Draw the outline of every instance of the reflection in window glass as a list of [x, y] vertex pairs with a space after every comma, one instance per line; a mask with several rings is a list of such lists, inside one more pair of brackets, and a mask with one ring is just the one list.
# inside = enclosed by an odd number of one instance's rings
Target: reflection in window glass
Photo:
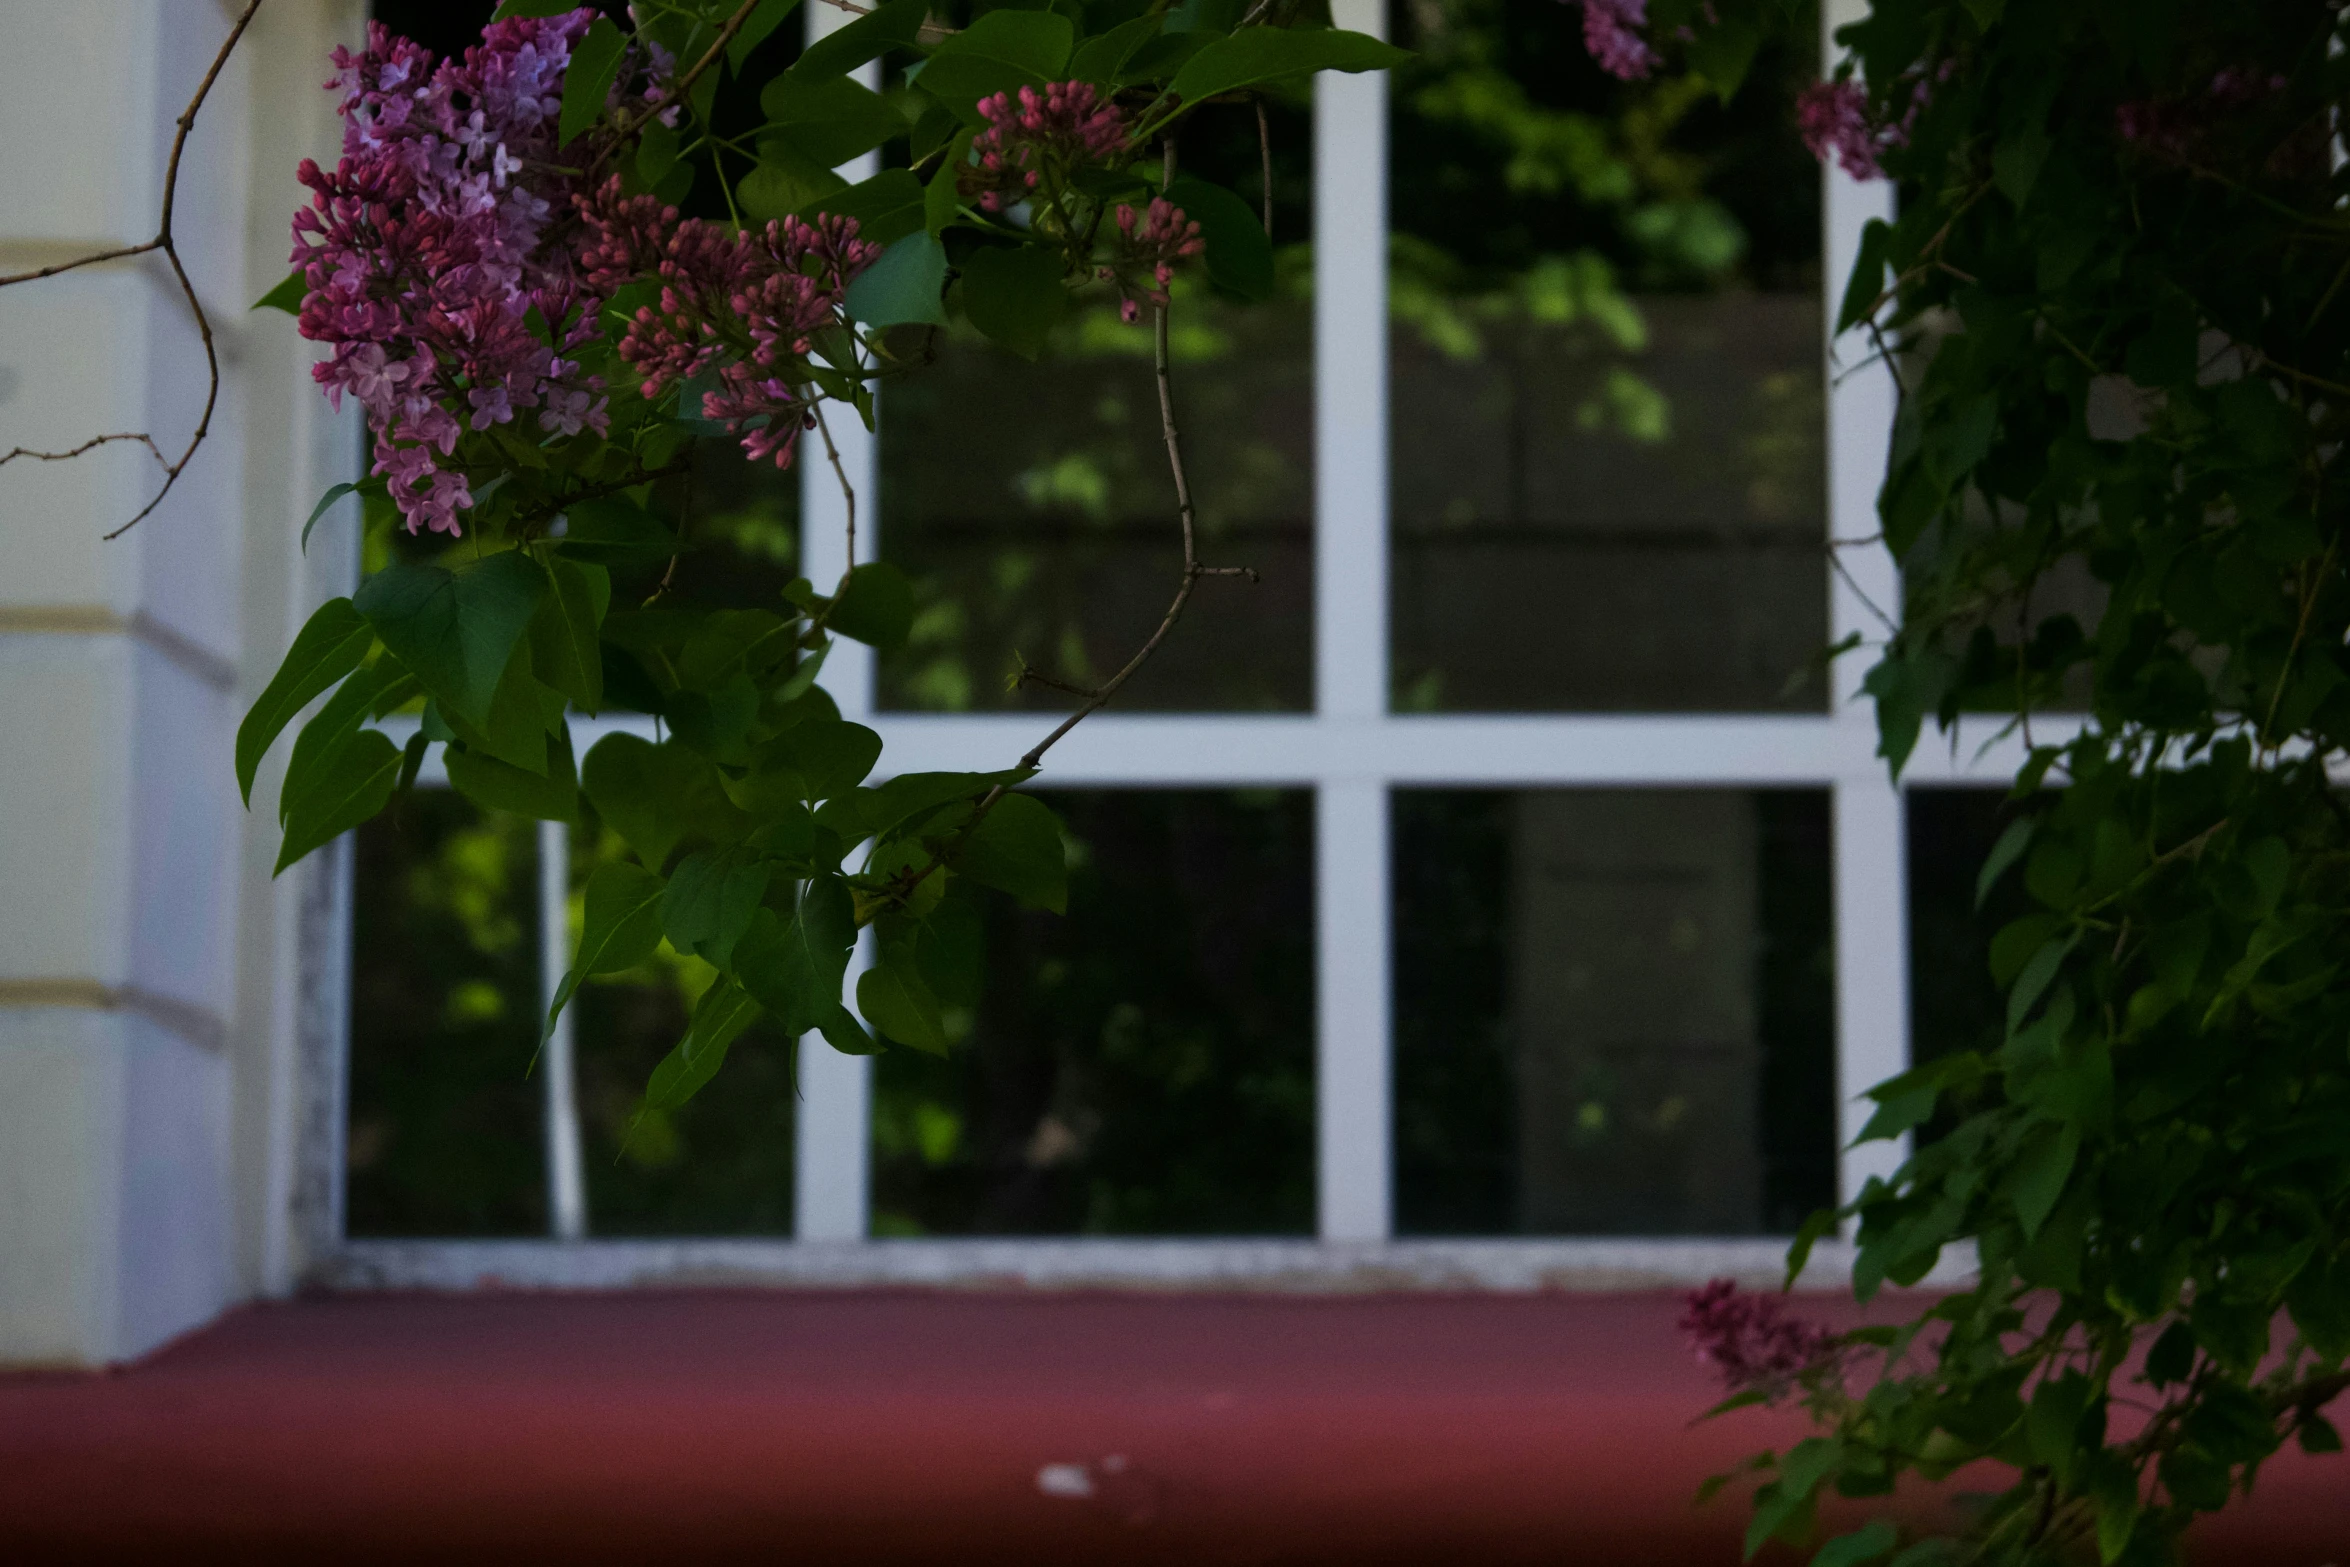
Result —
[[[1158, 624], [1181, 576], [1180, 536], [1153, 369], [1151, 324], [1121, 324], [1115, 299], [1096, 289], [1059, 329], [1038, 363], [1028, 363], [959, 326], [939, 333], [926, 351], [936, 357], [882, 390], [879, 446], [881, 551], [915, 580], [919, 608], [910, 643], [880, 661], [881, 700], [887, 707], [941, 710], [1066, 706], [1067, 693], [1009, 679], [1023, 664], [1064, 685], [1091, 686], [1117, 670]], [[1179, 274], [1170, 318], [1175, 406], [1206, 564], [1253, 567], [1262, 581], [1209, 578], [1190, 602], [1182, 629], [1119, 696], [1121, 708], [1298, 709], [1311, 704], [1312, 265], [1306, 231], [1309, 117], [1303, 100], [1274, 108], [1276, 297], [1257, 304], [1218, 294], [1196, 273]], [[1221, 183], [1256, 206], [1263, 190], [1255, 117], [1247, 107], [1213, 106], [1184, 134], [1181, 171]], [[922, 347], [915, 331], [899, 330], [907, 352]]]
[[483, 1236], [545, 1233], [541, 1087], [525, 1075], [536, 1043], [539, 987], [535, 822], [482, 811], [450, 790], [420, 790], [358, 830], [355, 873], [346, 1212], [351, 1236]]
[[1391, 267], [1394, 699], [1399, 710], [1819, 710], [1825, 693], [1814, 664], [1827, 637], [1818, 172], [1792, 130], [1791, 94], [1810, 76], [1809, 57], [1769, 45], [1740, 96], [1726, 108], [1693, 78], [1618, 83], [1587, 59], [1578, 9], [1548, 0], [1408, 0], [1393, 12], [1397, 39], [1420, 53], [1394, 80]]
[[[764, 1018], [732, 1044], [722, 1071], [683, 1107], [639, 1112], [644, 1088], [653, 1069], [684, 1035], [692, 1004], [715, 975], [699, 958], [680, 956], [664, 941], [653, 958], [635, 970], [589, 978], [573, 1002], [577, 1084], [590, 1232], [597, 1235], [789, 1235], [793, 1228], [796, 1044]], [[583, 825], [574, 829], [571, 920], [579, 929], [584, 883], [598, 862], [626, 854], [618, 838], [583, 809]]]
[[942, 1059], [893, 1048], [875, 1063], [874, 1220], [875, 1234], [1193, 1234], [1310, 1233], [1314, 1224], [1311, 796], [1298, 792], [1178, 793], [1110, 791], [1048, 794], [1070, 833], [1072, 877], [1067, 917], [1019, 909], [993, 893], [980, 899], [980, 990], [951, 1055]]
[[1396, 797], [1396, 1149], [1398, 1230], [1426, 1234], [1745, 1234], [1790, 1232], [1834, 1195], [1833, 1007], [1828, 796], [1819, 791], [1566, 790], [1554, 791], [1400, 791]]

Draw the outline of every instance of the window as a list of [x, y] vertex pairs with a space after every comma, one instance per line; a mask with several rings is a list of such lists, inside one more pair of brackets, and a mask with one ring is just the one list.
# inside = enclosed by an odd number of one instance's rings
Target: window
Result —
[[[1270, 306], [1200, 303], [1181, 385], [1213, 552], [1266, 573], [1260, 588], [1218, 582], [1147, 685], [1064, 740], [1042, 779], [1085, 857], [1067, 923], [992, 910], [972, 938], [990, 957], [957, 1057], [844, 1058], [814, 1038], [730, 1060], [721, 1109], [666, 1129], [679, 1160], [621, 1145], [616, 1107], [676, 1018], [674, 994], [587, 991], [528, 1089], [480, 1088], [505, 1122], [468, 1153], [510, 1170], [495, 1212], [388, 1206], [399, 1112], [370, 1074], [393, 1013], [355, 1020], [347, 1212], [353, 1262], [377, 1279], [595, 1281], [730, 1266], [797, 1278], [1229, 1278], [1374, 1265], [1441, 1278], [1523, 1282], [1593, 1268], [1665, 1278], [1773, 1264], [1788, 1230], [1895, 1157], [1885, 1144], [1849, 1151], [1860, 1091], [1906, 1065], [1911, 1031], [1907, 822], [1856, 686], [1864, 655], [1823, 663], [1836, 638], [1880, 635], [1897, 583], [1870, 535], [1892, 393], [1854, 346], [1824, 341], [1824, 304], [1888, 193], [1815, 168], [1770, 100], [1732, 112], [1650, 86], [1644, 99], [1584, 68], [1571, 9], [1527, 0], [1333, 0], [1339, 24], [1407, 38], [1429, 66], [1318, 82], [1274, 177], [1286, 286]], [[841, 431], [844, 464], [880, 515], [857, 536], [921, 579], [923, 628], [902, 656], [838, 648], [825, 676], [843, 710], [882, 731], [892, 769], [996, 768], [1034, 742], [1052, 693], [1005, 688], [1012, 657], [1080, 679], [1149, 629], [1171, 574], [1147, 377], [1112, 332], [1031, 368], [951, 344], [930, 380], [885, 395], [881, 437]], [[501, 943], [467, 948], [464, 984], [545, 985], [569, 950], [544, 944], [580, 846], [552, 827], [500, 895]], [[827, 581], [843, 568], [842, 500], [828, 470], [809, 464], [795, 494], [728, 497], [734, 550]], [[376, 904], [401, 863], [363, 839], [361, 916], [457, 942], [458, 916]], [[1496, 178], [1526, 194], [1475, 254], [1447, 250], [1455, 203]], [[2019, 750], [2010, 738], [1915, 759], [1913, 783], [2000, 780]], [[1254, 195], [1253, 137], [1236, 154], [1203, 132], [1199, 161]], [[475, 833], [435, 800], [410, 860]], [[353, 1002], [401, 985], [365, 931]], [[586, 1235], [574, 1248], [395, 1236]], [[1764, 59], [1784, 91], [1813, 64]], [[405, 996], [408, 1017], [459, 1003]]]

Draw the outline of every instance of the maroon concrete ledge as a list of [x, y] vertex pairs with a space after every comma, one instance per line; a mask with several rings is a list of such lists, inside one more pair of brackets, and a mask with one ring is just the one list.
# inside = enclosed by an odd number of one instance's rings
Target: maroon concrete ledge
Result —
[[[114, 1375], [0, 1377], [0, 1562], [231, 1557], [244, 1562], [458, 1560], [1143, 1563], [1633, 1563], [1648, 1567], [1736, 1562], [1745, 1509], [1736, 1496], [1693, 1508], [1698, 1479], [1800, 1429], [1769, 1412], [1689, 1426], [1715, 1392], [1675, 1339], [1675, 1300], [1659, 1295], [1350, 1296], [713, 1292], [344, 1297], [251, 1309]], [[2199, 1541], [2198, 1560], [2250, 1567], [2350, 1566], [2350, 1466], [2293, 1455], [2263, 1474], [2257, 1504]]]

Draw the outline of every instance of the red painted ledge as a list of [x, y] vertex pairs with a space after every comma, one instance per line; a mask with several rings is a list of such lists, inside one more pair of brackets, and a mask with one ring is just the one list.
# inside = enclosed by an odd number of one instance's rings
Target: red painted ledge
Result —
[[[1349, 1564], [1734, 1564], [1745, 1515], [1737, 1495], [1694, 1508], [1698, 1480], [1800, 1429], [1786, 1416], [1751, 1412], [1691, 1427], [1715, 1391], [1675, 1337], [1676, 1299], [1664, 1295], [1370, 1296], [710, 1291], [579, 1295], [353, 1296], [250, 1308], [117, 1374], [0, 1377], [0, 1562], [230, 1557], [243, 1562], [463, 1560]], [[2264, 1472], [2256, 1504], [2209, 1527], [2196, 1559], [2245, 1567], [2350, 1567], [2350, 1465], [2291, 1455]]]

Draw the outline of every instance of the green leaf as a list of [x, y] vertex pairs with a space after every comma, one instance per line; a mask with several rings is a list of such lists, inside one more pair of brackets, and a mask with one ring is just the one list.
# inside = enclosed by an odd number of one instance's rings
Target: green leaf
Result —
[[687, 855], [670, 875], [662, 906], [663, 929], [673, 948], [700, 956], [722, 969], [729, 964], [735, 947], [765, 895], [773, 870], [768, 862], [741, 852], [703, 850]]
[[761, 137], [780, 136], [820, 168], [833, 169], [909, 130], [905, 116], [887, 99], [849, 76], [810, 79], [787, 72], [771, 81], [761, 95], [761, 105], [770, 122]]
[[2056, 977], [2064, 961], [2079, 940], [2079, 932], [2070, 932], [2058, 937], [2052, 936], [2041, 945], [2017, 976], [2010, 993], [2006, 1017], [2007, 1032], [2012, 1036], [2020, 1029], [2025, 1019]]
[[259, 763], [282, 730], [309, 701], [356, 669], [373, 643], [374, 632], [348, 598], [336, 598], [321, 606], [303, 626], [274, 676], [239, 726], [235, 747], [235, 767], [242, 797], [247, 807]]
[[[924, 226], [933, 237], [943, 232], [961, 213], [961, 199], [958, 183], [959, 173], [966, 164], [973, 134], [968, 128], [960, 131], [947, 148], [924, 190]], [[939, 259], [940, 280], [943, 288], [944, 258], [942, 253]]]
[[857, 1007], [869, 1024], [888, 1037], [925, 1053], [943, 1056], [949, 1051], [937, 1001], [920, 974], [912, 943], [882, 944], [875, 964], [858, 978]]
[[1048, 83], [1061, 78], [1076, 37], [1070, 20], [1052, 11], [1001, 8], [979, 15], [968, 27], [941, 42], [923, 67], [920, 86], [974, 126], [985, 123], [976, 110], [976, 101], [999, 92], [1015, 93], [1024, 86], [1041, 90]]
[[759, 1004], [730, 979], [722, 976], [706, 990], [695, 1008], [686, 1036], [655, 1068], [645, 1089], [644, 1108], [656, 1110], [674, 1110], [687, 1102], [718, 1072], [732, 1043], [759, 1016]]
[[852, 283], [846, 297], [846, 308], [853, 319], [875, 328], [906, 324], [948, 324], [942, 300], [947, 268], [946, 254], [938, 239], [928, 231], [909, 234], [893, 243]]
[[1811, 1567], [1859, 1567], [1887, 1555], [1898, 1542], [1898, 1529], [1890, 1520], [1878, 1519], [1858, 1530], [1830, 1541], [1813, 1557]]
[[1054, 813], [1034, 796], [1014, 792], [1002, 796], [959, 851], [951, 868], [975, 883], [1012, 894], [1028, 905], [1065, 914], [1067, 889], [1066, 851], [1061, 825]]
[[397, 563], [369, 578], [352, 600], [388, 648], [450, 713], [477, 724], [487, 721], [491, 701], [548, 583], [545, 573], [525, 554], [506, 550], [456, 572], [429, 565]]
[[791, 137], [771, 135], [761, 138], [757, 145], [758, 163], [736, 186], [736, 194], [745, 214], [758, 221], [778, 220], [848, 187], [846, 182], [825, 159], [804, 150]]
[[557, 145], [568, 145], [589, 130], [602, 115], [626, 50], [626, 39], [607, 17], [598, 16], [584, 35], [573, 45], [564, 77]]
[[563, 699], [536, 679], [530, 646], [527, 640], [516, 647], [491, 701], [488, 717], [478, 724], [445, 709], [441, 716], [455, 738], [473, 750], [543, 778], [549, 770], [548, 737], [562, 723]]
[[743, 985], [776, 1015], [783, 1030], [796, 1035], [820, 1028], [840, 1007], [845, 970], [857, 934], [848, 886], [837, 876], [821, 874], [802, 885], [790, 919], [780, 919], [768, 908], [753, 916], [735, 947], [731, 962]]
[[564, 532], [552, 542], [561, 555], [577, 560], [609, 566], [641, 565], [668, 559], [680, 551], [681, 541], [644, 508], [622, 497], [612, 496], [573, 503], [564, 514]]
[[864, 1028], [846, 1006], [837, 1004], [819, 1020], [818, 1027], [827, 1043], [841, 1053], [851, 1055], [872, 1055], [880, 1053], [882, 1047]]
[[1408, 52], [1361, 33], [1339, 30], [1254, 27], [1214, 40], [1183, 65], [1168, 90], [1190, 108], [1217, 96], [1304, 73], [1328, 70], [1350, 73], [1389, 69], [1411, 58]]
[[2344, 1449], [2343, 1439], [2336, 1427], [2322, 1414], [2312, 1412], [2303, 1416], [2297, 1433], [2298, 1443], [2304, 1452], [2314, 1455], [2341, 1453]]
[[1247, 299], [1258, 302], [1272, 297], [1275, 285], [1273, 251], [1260, 213], [1230, 189], [1187, 175], [1168, 187], [1165, 195], [1190, 218], [1200, 223], [1206, 269], [1211, 281]]
[[1754, 1513], [1743, 1541], [1742, 1560], [1750, 1560], [1772, 1537], [1795, 1538], [1807, 1531], [1816, 1508], [1816, 1494], [1808, 1489], [1800, 1493], [1791, 1493], [1781, 1481], [1759, 1487], [1754, 1500]]
[[317, 522], [341, 499], [366, 487], [369, 482], [364, 480], [354, 483], [342, 483], [331, 487], [327, 490], [308, 517], [300, 533], [298, 548], [305, 553], [308, 539]]
[[2019, 1156], [2012, 1184], [2012, 1201], [2027, 1240], [2035, 1236], [2061, 1196], [2078, 1156], [2080, 1135], [2076, 1127], [2044, 1125], [2036, 1129]]
[[296, 737], [280, 789], [277, 815], [282, 826], [300, 799], [324, 774], [334, 754], [368, 717], [380, 711], [383, 694], [403, 686], [413, 693], [413, 681], [407, 681], [395, 661], [385, 658], [354, 672], [315, 713]]
[[742, 74], [749, 57], [798, 6], [800, 0], [763, 0], [729, 44], [727, 50], [728, 67], [737, 77]]
[[621, 836], [649, 869], [660, 871], [679, 842], [691, 837], [729, 842], [749, 825], [724, 798], [714, 769], [706, 759], [674, 741], [659, 746], [633, 735], [613, 734], [598, 742], [588, 753], [582, 771], [585, 790], [600, 816]]
[[492, 20], [502, 20], [514, 17], [537, 18], [560, 16], [578, 8], [577, 0], [503, 0], [492, 15]]
[[1129, 20], [1085, 41], [1078, 46], [1068, 66], [1069, 78], [1110, 86], [1119, 85], [1118, 74], [1141, 46], [1159, 34], [1165, 19], [1162, 14], [1151, 14]]
[[584, 893], [584, 924], [574, 964], [561, 983], [540, 1035], [542, 1044], [552, 1032], [558, 1016], [585, 977], [629, 969], [652, 958], [661, 938], [660, 902], [665, 886], [659, 877], [621, 860], [600, 865], [589, 877]]
[[1894, 231], [1883, 219], [1871, 219], [1864, 226], [1854, 265], [1841, 303], [1836, 330], [1840, 334], [1860, 324], [1882, 293]]
[[286, 821], [283, 843], [272, 877], [299, 861], [305, 854], [377, 815], [388, 801], [401, 767], [401, 751], [378, 730], [358, 730], [334, 751], [311, 788], [305, 791]]
[[1734, 97], [1747, 75], [1762, 40], [1762, 31], [1753, 21], [1732, 16], [1712, 23], [1700, 30], [1688, 53], [1690, 65], [1714, 90], [1724, 104]]
[[2037, 818], [2022, 817], [2010, 823], [1993, 845], [1979, 873], [1976, 885], [1975, 906], [1979, 911], [1987, 902], [1991, 891], [2003, 875], [2023, 854], [2028, 847], [2037, 825]]
[[599, 630], [610, 596], [610, 577], [603, 567], [580, 564], [557, 555], [546, 564], [552, 587], [531, 622], [532, 665], [535, 677], [591, 714], [602, 706], [603, 684]]
[[567, 731], [546, 747], [549, 762], [543, 776], [461, 743], [448, 745], [444, 758], [451, 786], [479, 806], [537, 819], [576, 823], [578, 791], [570, 742]]
[[841, 76], [892, 49], [913, 46], [930, 9], [931, 0], [892, 0], [807, 47], [786, 74], [805, 81]]
[[309, 290], [304, 270], [298, 268], [258, 299], [250, 308], [256, 310], [267, 308], [276, 309], [297, 316]]
[[886, 247], [925, 227], [925, 191], [919, 179], [906, 169], [888, 169], [862, 182], [819, 199], [803, 212], [805, 218], [828, 212], [856, 220], [858, 238]]
[[802, 781], [811, 800], [824, 800], [854, 789], [870, 772], [882, 752], [883, 740], [874, 730], [853, 722], [818, 718], [798, 724], [762, 749], [763, 760], [771, 758], [788, 766]]
[[885, 562], [874, 562], [857, 567], [848, 574], [826, 624], [837, 633], [885, 650], [898, 646], [908, 634], [913, 616], [913, 597], [910, 585], [897, 567]]
[[980, 332], [1024, 358], [1034, 361], [1042, 352], [1052, 329], [1068, 310], [1062, 258], [1038, 247], [990, 247], [974, 252], [963, 264], [962, 298], [966, 315]]

